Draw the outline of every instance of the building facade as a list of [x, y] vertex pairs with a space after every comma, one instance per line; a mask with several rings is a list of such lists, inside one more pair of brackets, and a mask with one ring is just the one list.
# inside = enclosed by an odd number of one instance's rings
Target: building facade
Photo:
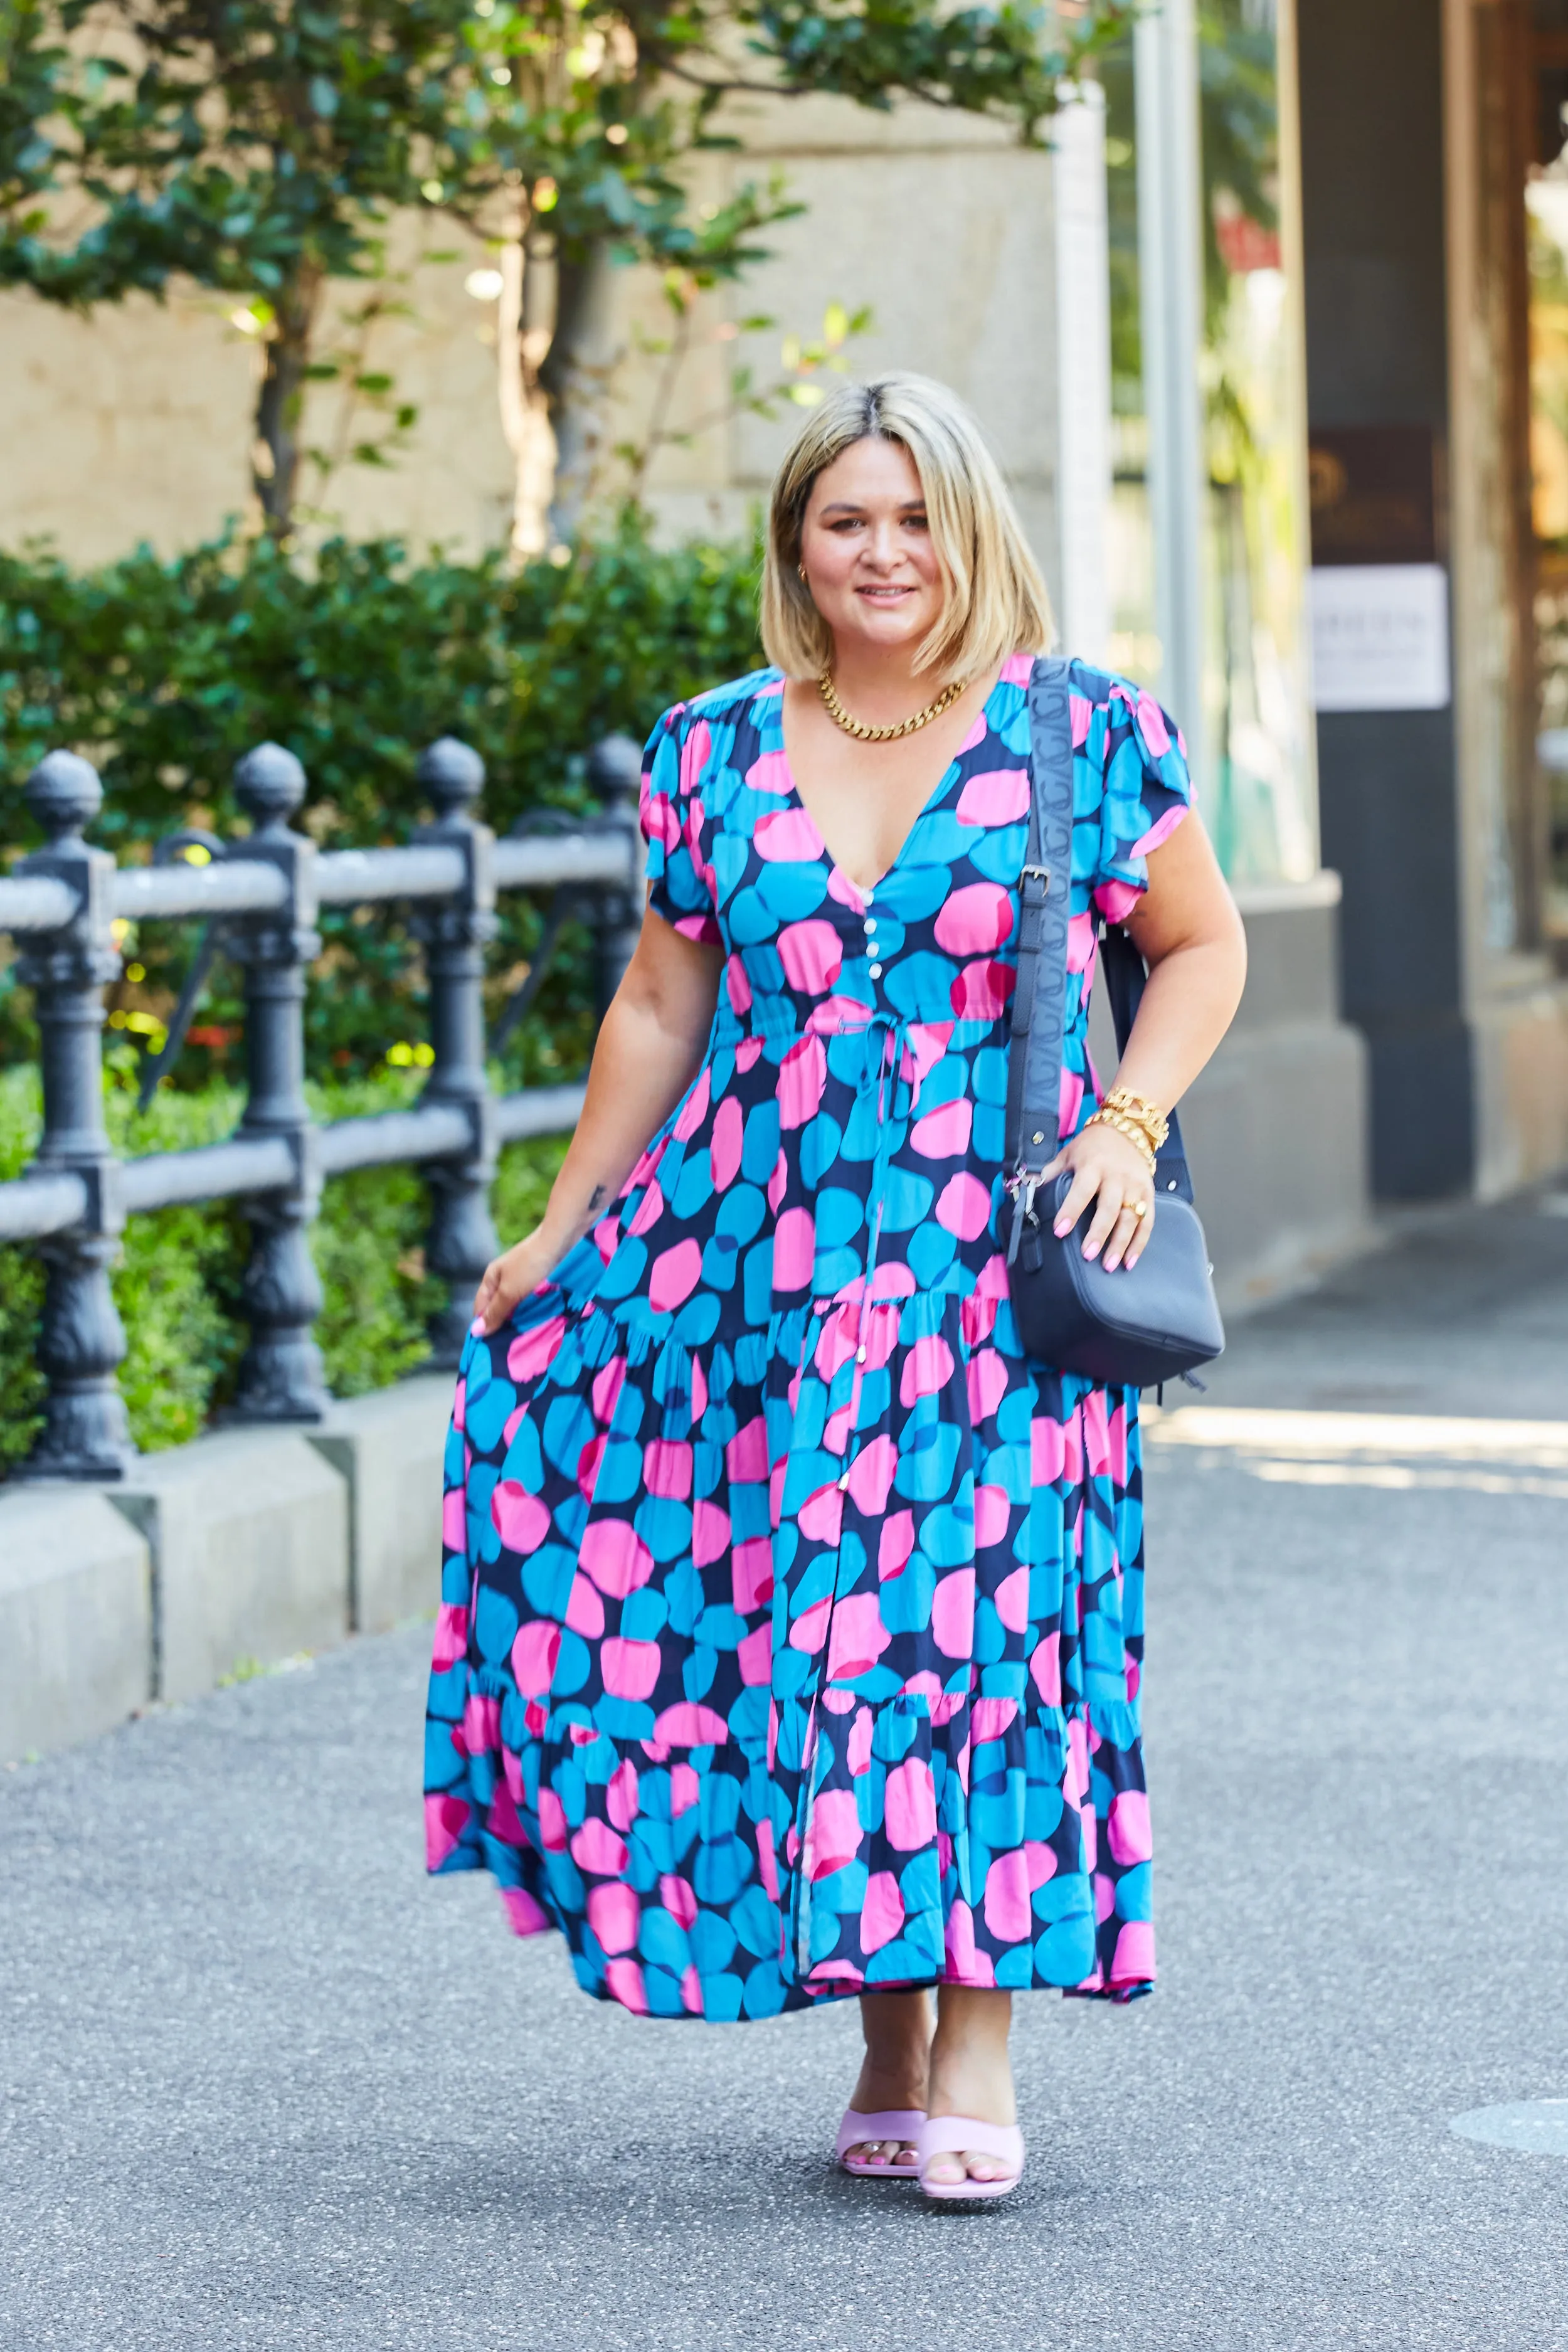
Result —
[[1552, 721], [1568, 712], [1562, 615], [1568, 569], [1566, 345], [1558, 332], [1568, 239], [1563, 106], [1568, 96], [1568, 10], [1560, 0], [1378, 0], [1371, 7], [1315, 0], [1300, 23], [1303, 212], [1321, 811], [1324, 856], [1343, 877], [1341, 963], [1344, 1005], [1369, 1045], [1373, 1186], [1391, 1202], [1494, 1193], [1549, 1173], [1568, 1159], [1568, 992], [1561, 981], [1563, 824], [1554, 808]]
[[[668, 329], [658, 288], [619, 273], [607, 339], [613, 441], [640, 436], [659, 404], [666, 434], [647, 472], [647, 498], [668, 532], [740, 530], [763, 494], [795, 412], [759, 418], [728, 400], [731, 364], [776, 376], [784, 339], [819, 337], [830, 314], [871, 313], [840, 354], [853, 373], [910, 366], [949, 381], [975, 406], [1011, 478], [1074, 648], [1156, 688], [1189, 726], [1203, 803], [1247, 920], [1253, 971], [1237, 1027], [1186, 1107], [1193, 1160], [1229, 1300], [1263, 1297], [1363, 1241], [1371, 1203], [1500, 1191], [1568, 1160], [1568, 1008], [1556, 943], [1568, 930], [1568, 817], [1554, 814], [1554, 758], [1568, 771], [1568, 166], [1558, 171], [1568, 79], [1568, 0], [1229, 0], [1205, 13], [1202, 37], [1229, 44], [1250, 110], [1216, 111], [1187, 0], [1168, 0], [1159, 24], [1061, 123], [1056, 150], [1021, 150], [993, 127], [922, 107], [871, 116], [833, 100], [758, 103], [735, 121], [743, 152], [703, 159], [714, 202], [739, 173], [783, 167], [807, 210], [773, 233], [773, 259], [695, 312], [689, 352], [666, 382], [647, 347]], [[2, 299], [0, 543], [47, 533], [72, 561], [194, 543], [244, 509], [255, 352], [216, 297], [67, 320], [16, 294]], [[342, 528], [471, 550], [504, 539], [513, 498], [481, 253], [434, 268], [410, 247], [409, 317], [389, 321], [374, 357], [421, 411], [395, 469], [333, 474], [322, 498]], [[345, 430], [325, 387], [307, 437], [325, 445]]]

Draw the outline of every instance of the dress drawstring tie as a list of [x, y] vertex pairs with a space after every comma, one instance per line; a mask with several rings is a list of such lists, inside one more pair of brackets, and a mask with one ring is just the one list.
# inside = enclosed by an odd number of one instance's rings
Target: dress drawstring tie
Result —
[[[878, 1007], [863, 1024], [837, 1034], [879, 1041], [866, 1054], [854, 1079], [858, 1108], [871, 1112], [875, 1136], [869, 1181], [864, 1269], [859, 1284], [842, 1470], [837, 1483], [841, 1494], [848, 1493], [861, 1376], [867, 1352], [867, 1316], [872, 1299], [894, 1144], [903, 1119], [912, 1112], [919, 1084], [904, 1079], [906, 1062], [913, 1067], [908, 1025], [901, 1017]], [[837, 1567], [803, 1738], [795, 1822], [799, 1844], [793, 1869], [793, 1929], [797, 1969], [804, 1979], [811, 1969], [812, 1857], [810, 1843], [819, 1708], [832, 1649], [834, 1621], [838, 1600]]]
[[868, 1053], [856, 1079], [858, 1102], [870, 1102], [877, 1133], [871, 1170], [865, 1266], [856, 1326], [856, 1362], [860, 1363], [865, 1344], [866, 1318], [877, 1269], [897, 1120], [913, 1111], [915, 1087], [908, 1087], [910, 1100], [901, 1112], [898, 1096], [908, 1086], [901, 1074], [911, 1049], [907, 1024], [900, 1017], [879, 1008], [862, 1028], [844, 1034], [878, 1037], [881, 1042], [876, 1054]]

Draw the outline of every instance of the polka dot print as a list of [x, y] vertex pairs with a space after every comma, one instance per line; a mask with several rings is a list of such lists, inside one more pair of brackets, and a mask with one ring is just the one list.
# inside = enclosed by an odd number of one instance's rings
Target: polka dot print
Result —
[[[718, 1009], [702, 1069], [604, 1220], [498, 1334], [468, 1342], [447, 1446], [443, 1591], [428, 1700], [426, 1814], [432, 1871], [489, 1870], [519, 1934], [560, 1929], [584, 1989], [640, 2013], [737, 2021], [860, 1991], [949, 1982], [1131, 1998], [1153, 1980], [1150, 1840], [1140, 1733], [1142, 1541], [1136, 1401], [1023, 1357], [995, 1234], [1028, 782], [1027, 659], [1010, 662], [886, 877], [864, 891], [837, 868], [795, 789], [782, 740], [783, 679], [766, 670], [667, 713], [650, 740], [643, 784], [652, 907], [686, 936], [723, 949]], [[1190, 796], [1181, 738], [1146, 694], [1074, 664], [1075, 814], [1063, 1118], [1080, 1126], [1098, 1094], [1086, 1045], [1096, 913], [1123, 917]]]

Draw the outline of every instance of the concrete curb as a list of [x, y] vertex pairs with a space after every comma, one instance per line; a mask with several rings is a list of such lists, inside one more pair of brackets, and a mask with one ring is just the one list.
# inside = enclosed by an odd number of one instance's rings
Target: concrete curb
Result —
[[155, 1696], [171, 1701], [191, 1697], [252, 1662], [261, 1665], [342, 1641], [349, 1628], [349, 1507], [346, 1484], [299, 1431], [254, 1428], [219, 1433], [136, 1464], [123, 1484], [109, 1491], [111, 1502], [147, 1538], [153, 1564]]
[[442, 1465], [453, 1398], [452, 1375], [427, 1375], [358, 1399], [334, 1403], [326, 1423], [303, 1433], [347, 1485], [350, 1498], [351, 1622], [355, 1631], [380, 1632], [437, 1606], [440, 1581]]
[[0, 1761], [11, 1761], [93, 1737], [112, 1727], [152, 1697], [153, 1643], [152, 1560], [148, 1542], [97, 1488], [61, 1482], [18, 1486], [0, 1494]]
[[229, 1429], [136, 1462], [122, 1485], [101, 1488], [59, 1481], [0, 1488], [0, 1762], [96, 1737], [153, 1700], [184, 1700], [213, 1687], [226, 1675], [342, 1643], [352, 1630], [377, 1631], [435, 1610], [439, 1595], [441, 1465], [453, 1390], [449, 1375], [430, 1375], [334, 1407], [320, 1427]]

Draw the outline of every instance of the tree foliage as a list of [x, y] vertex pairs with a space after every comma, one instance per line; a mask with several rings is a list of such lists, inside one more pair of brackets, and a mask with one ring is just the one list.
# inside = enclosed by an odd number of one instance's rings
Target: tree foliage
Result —
[[742, 180], [726, 205], [694, 206], [682, 168], [695, 152], [732, 144], [719, 124], [722, 101], [741, 91], [831, 92], [875, 109], [903, 96], [995, 117], [1032, 139], [1056, 103], [1057, 84], [1126, 21], [1130, 0], [1082, 0], [1055, 37], [1034, 6], [944, 8], [942, 0], [0, 0], [0, 279], [76, 309], [167, 289], [180, 278], [246, 298], [267, 355], [257, 410], [256, 490], [275, 529], [286, 529], [298, 488], [302, 392], [314, 369], [344, 364], [317, 353], [326, 290], [332, 281], [381, 278], [394, 216], [416, 208], [521, 244], [553, 280], [553, 318], [517, 321], [548, 347], [539, 377], [554, 400], [563, 399], [595, 273], [607, 259], [652, 263], [676, 295], [735, 276], [762, 255], [766, 226], [795, 207], [780, 181]]

